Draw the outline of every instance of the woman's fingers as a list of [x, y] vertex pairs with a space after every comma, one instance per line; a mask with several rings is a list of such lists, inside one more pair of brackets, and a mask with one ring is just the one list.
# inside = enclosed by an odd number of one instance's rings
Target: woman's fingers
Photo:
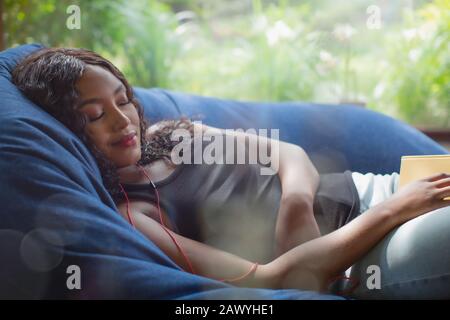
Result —
[[449, 177], [447, 178], [446, 178], [433, 182], [433, 185], [438, 188], [442, 188], [445, 187], [450, 186], [450, 177]]
[[438, 181], [443, 179], [448, 178], [450, 177], [450, 174], [446, 173], [439, 173], [425, 178], [424, 181], [433, 182]]
[[[446, 186], [446, 187], [439, 189], [437, 194], [438, 198], [442, 200], [446, 198], [450, 197], [450, 186]], [[443, 200], [446, 202], [450, 205], [450, 200]]]

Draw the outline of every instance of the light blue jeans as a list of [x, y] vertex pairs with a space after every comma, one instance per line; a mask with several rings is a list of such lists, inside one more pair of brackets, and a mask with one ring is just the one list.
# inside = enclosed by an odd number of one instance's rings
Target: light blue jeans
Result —
[[[358, 299], [450, 299], [450, 207], [446, 207], [428, 213], [407, 222], [393, 230], [347, 272], [351, 279], [360, 283], [349, 296]], [[399, 174], [383, 175], [352, 173], [353, 178], [359, 194], [362, 214], [368, 209], [391, 196], [397, 189]], [[347, 280], [344, 289], [349, 289], [353, 282]]]

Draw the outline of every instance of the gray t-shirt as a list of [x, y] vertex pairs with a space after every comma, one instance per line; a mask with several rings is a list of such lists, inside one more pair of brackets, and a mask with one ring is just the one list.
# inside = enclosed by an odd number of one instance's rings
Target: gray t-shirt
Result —
[[[259, 263], [270, 260], [273, 254], [275, 226], [281, 195], [281, 185], [277, 174], [269, 175], [261, 175], [262, 164], [248, 164], [248, 149], [245, 150], [247, 164], [226, 164], [236, 163], [237, 155], [237, 149], [234, 153], [224, 151], [220, 154], [224, 157], [223, 164], [194, 163], [194, 150], [191, 155], [191, 164], [179, 164], [169, 177], [155, 183], [159, 194], [161, 207], [166, 211], [172, 223], [176, 228], [175, 232], [194, 240], [199, 241]], [[130, 198], [146, 200], [156, 204], [156, 195], [151, 184], [122, 184]], [[203, 151], [211, 141], [203, 141], [195, 152]]]
[[[268, 175], [261, 175], [261, 164], [179, 164], [171, 175], [155, 184], [159, 194], [161, 207], [166, 211], [177, 233], [188, 238], [205, 243], [217, 248], [260, 263], [266, 263], [273, 260], [275, 227], [281, 196], [281, 186], [278, 174]], [[314, 211], [322, 233], [327, 233], [338, 228], [356, 216], [359, 210], [355, 198], [355, 188], [348, 176], [349, 172], [322, 175], [314, 205]], [[156, 195], [152, 185], [148, 184], [122, 184], [129, 198], [145, 200], [156, 204]], [[236, 157], [236, 151], [233, 156], [224, 152], [225, 157]], [[202, 145], [203, 149], [209, 143], [205, 141]]]

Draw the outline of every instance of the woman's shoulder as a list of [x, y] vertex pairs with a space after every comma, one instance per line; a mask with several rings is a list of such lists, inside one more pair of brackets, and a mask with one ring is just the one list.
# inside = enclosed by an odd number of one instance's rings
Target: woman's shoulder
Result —
[[[165, 226], [170, 229], [174, 231], [173, 226], [167, 214], [163, 208], [159, 208], [154, 204], [150, 202], [142, 200], [138, 200], [130, 199], [129, 204], [130, 215], [134, 216], [138, 214], [143, 214], [151, 218], [161, 224], [161, 218], [163, 221]], [[127, 204], [125, 200], [123, 200], [116, 205], [121, 215], [128, 221], [128, 211]], [[161, 217], [160, 216], [161, 212]]]

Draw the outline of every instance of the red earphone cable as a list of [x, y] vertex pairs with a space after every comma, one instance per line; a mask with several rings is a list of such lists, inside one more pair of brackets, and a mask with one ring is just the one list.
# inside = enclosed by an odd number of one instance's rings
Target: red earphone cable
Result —
[[239, 277], [231, 279], [218, 279], [218, 281], [225, 282], [235, 282], [245, 278], [255, 271], [256, 271], [257, 268], [259, 264], [258, 263], [254, 263], [251, 267], [249, 271], [243, 275]]
[[120, 189], [121, 187], [122, 192], [124, 195], [126, 200], [127, 210], [127, 216], [130, 224], [134, 227], [135, 227], [135, 225], [131, 217], [131, 215], [129, 209], [129, 201], [128, 196], [121, 184], [119, 182]]
[[[173, 236], [170, 231], [165, 225], [163, 221], [160, 206], [160, 202], [159, 193], [155, 185], [148, 175], [144, 168], [139, 165], [137, 165], [138, 167], [144, 174], [147, 177], [154, 188], [157, 200], [157, 206], [160, 219], [160, 223], [163, 228], [166, 232], [171, 238], [175, 245], [178, 249], [182, 255], [189, 267], [190, 271], [192, 274], [196, 274], [192, 265], [192, 264], [182, 248]], [[127, 209], [128, 207], [128, 202], [127, 204]]]
[[[154, 188], [157, 199], [157, 206], [160, 219], [160, 223], [162, 227], [171, 238], [178, 249], [184, 258], [189, 267], [191, 273], [196, 274], [192, 265], [192, 264], [182, 248], [181, 247], [171, 233], [169, 229], [166, 228], [163, 221], [160, 207], [160, 203], [159, 194], [157, 189], [155, 185], [148, 175], [144, 168], [137, 164], [138, 167], [144, 174], [147, 177]], [[254, 263], [249, 271], [245, 274], [239, 277], [232, 279], [217, 279], [218, 281], [225, 282], [234, 282], [243, 279], [249, 275], [256, 270], [259, 264], [258, 263]], [[127, 214], [129, 222], [134, 228], [135, 226], [134, 221], [132, 220], [129, 208], [129, 201], [128, 196], [121, 184], [119, 185], [125, 197], [127, 205]]]

